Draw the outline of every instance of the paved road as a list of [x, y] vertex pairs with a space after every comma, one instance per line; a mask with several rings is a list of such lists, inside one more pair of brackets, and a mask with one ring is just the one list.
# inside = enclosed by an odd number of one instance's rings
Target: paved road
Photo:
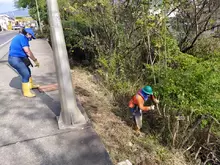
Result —
[[[1, 63], [2, 60], [6, 60], [8, 56], [7, 57], [8, 53], [10, 44], [10, 42], [6, 44], [5, 44], [2, 46], [0, 46], [0, 65]], [[10, 41], [10, 40], [9, 39], [9, 41]]]
[[7, 59], [7, 56], [10, 44], [11, 39], [17, 34], [18, 34], [18, 31], [7, 31], [5, 32], [0, 32], [0, 62], [3, 60]]
[[18, 34], [18, 31], [7, 31], [5, 32], [1, 32], [0, 35], [0, 46], [5, 43], [11, 39], [17, 34]]

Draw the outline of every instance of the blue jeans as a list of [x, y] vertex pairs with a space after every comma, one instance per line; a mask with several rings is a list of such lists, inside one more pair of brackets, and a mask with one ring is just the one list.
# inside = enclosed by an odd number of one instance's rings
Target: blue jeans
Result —
[[22, 78], [22, 82], [25, 83], [29, 82], [29, 78], [31, 77], [31, 73], [30, 68], [26, 66], [24, 62], [22, 61], [22, 57], [17, 57], [9, 56], [8, 61], [11, 66], [17, 71]]

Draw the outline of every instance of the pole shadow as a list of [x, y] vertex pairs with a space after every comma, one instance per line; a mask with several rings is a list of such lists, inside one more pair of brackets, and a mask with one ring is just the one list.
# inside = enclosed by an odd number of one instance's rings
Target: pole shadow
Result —
[[[61, 105], [59, 100], [53, 98], [53, 96], [54, 95], [59, 95], [57, 94], [53, 91], [54, 92], [50, 92], [52, 93], [52, 97], [50, 96], [46, 93], [45, 92], [41, 93], [36, 89], [34, 91], [37, 97], [39, 97], [41, 99], [42, 103], [44, 103], [56, 116], [60, 116], [61, 109]], [[54, 97], [58, 97], [56, 96], [54, 96]]]

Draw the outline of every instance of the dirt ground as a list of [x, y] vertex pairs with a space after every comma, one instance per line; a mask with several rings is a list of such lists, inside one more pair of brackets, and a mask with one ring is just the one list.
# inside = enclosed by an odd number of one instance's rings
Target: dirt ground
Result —
[[96, 77], [87, 71], [79, 68], [75, 68], [72, 72], [73, 85], [74, 85], [76, 94], [81, 103], [83, 107], [86, 111], [89, 117], [93, 124], [95, 130], [101, 138], [114, 164], [127, 159], [131, 161], [135, 165], [188, 165], [185, 160], [183, 155], [179, 152], [172, 152], [159, 144], [155, 137], [151, 135], [142, 133], [139, 137], [136, 135], [130, 124], [121, 117], [120, 117], [118, 112], [127, 114], [127, 109], [120, 109], [118, 105], [113, 102], [113, 95], [98, 81]]

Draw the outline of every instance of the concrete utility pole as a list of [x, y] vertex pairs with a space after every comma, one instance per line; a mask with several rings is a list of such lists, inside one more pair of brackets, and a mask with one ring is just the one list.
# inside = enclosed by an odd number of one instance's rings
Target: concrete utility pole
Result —
[[37, 0], [35, 0], [37, 11], [38, 18], [39, 26], [41, 34], [43, 33], [42, 29], [40, 16], [39, 11], [38, 3]]
[[62, 123], [68, 127], [70, 126], [74, 126], [76, 124], [82, 124], [86, 123], [86, 119], [85, 118], [80, 111], [77, 105], [76, 101], [75, 92], [72, 85], [72, 80], [71, 76], [69, 63], [68, 58], [65, 41], [60, 17], [57, 0], [47, 0], [47, 6], [49, 18], [50, 28], [52, 43], [54, 54], [55, 63], [58, 81], [61, 105], [61, 113], [58, 122], [59, 126], [59, 128]]

